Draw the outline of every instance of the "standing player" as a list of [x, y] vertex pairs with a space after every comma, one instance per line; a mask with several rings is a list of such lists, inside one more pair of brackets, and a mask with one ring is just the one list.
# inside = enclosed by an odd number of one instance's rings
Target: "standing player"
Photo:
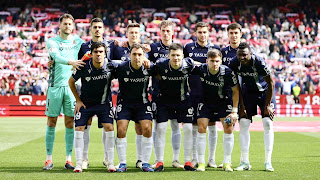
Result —
[[[223, 125], [224, 131], [223, 139], [224, 155], [223, 167], [225, 171], [234, 171], [231, 167], [231, 156], [234, 143], [233, 126], [238, 118], [239, 88], [237, 77], [231, 69], [226, 66], [222, 65], [222, 56], [220, 50], [213, 49], [208, 51], [207, 56], [207, 63], [200, 66], [196, 66], [193, 71], [193, 74], [199, 75], [202, 83], [202, 97], [197, 109], [198, 113], [198, 132], [199, 132], [197, 144], [199, 161], [199, 165], [196, 171], [205, 171], [205, 162], [206, 140], [206, 130], [210, 121], [215, 120], [217, 115]], [[226, 118], [230, 118], [229, 122], [226, 121]], [[228, 98], [232, 96], [232, 99]]]
[[251, 49], [247, 43], [240, 43], [237, 52], [237, 56], [231, 60], [229, 65], [242, 79], [241, 89], [243, 102], [240, 100], [241, 105], [239, 114], [240, 118], [240, 129], [239, 136], [242, 159], [240, 166], [234, 169], [238, 171], [250, 170], [251, 166], [249, 162], [249, 152], [250, 140], [249, 127], [253, 116], [257, 114], [257, 106], [259, 106], [261, 111], [262, 119], [264, 130], [265, 156], [265, 170], [272, 172], [274, 170], [271, 164], [271, 159], [274, 141], [273, 121], [275, 104], [273, 97], [274, 82], [269, 69], [264, 59], [251, 53]]
[[[105, 143], [104, 150], [107, 155], [108, 167], [108, 172], [116, 172], [113, 162], [114, 158], [114, 140], [113, 117], [112, 103], [108, 97], [111, 95], [110, 86], [114, 67], [112, 63], [108, 63], [105, 59], [106, 53], [106, 48], [104, 42], [94, 42], [91, 46], [92, 59], [86, 61], [86, 65], [78, 71], [75, 72], [69, 80], [69, 85], [76, 99], [75, 114], [75, 125], [76, 129], [74, 139], [75, 144], [76, 164], [75, 172], [82, 172], [84, 141], [84, 133], [85, 127], [88, 123], [88, 121], [92, 116], [97, 115], [105, 130]], [[75, 83], [80, 77], [82, 83], [81, 92], [81, 96], [78, 95], [75, 85]]]
[[[90, 31], [92, 39], [91, 40], [87, 42], [82, 44], [80, 50], [78, 54], [78, 58], [81, 59], [84, 55], [88, 53], [91, 54], [91, 47], [94, 42], [103, 42], [106, 46], [106, 56], [110, 61], [110, 51], [113, 49], [110, 49], [114, 47], [109, 45], [114, 41], [111, 40], [107, 41], [107, 40], [103, 38], [104, 30], [104, 25], [102, 19], [98, 18], [95, 18], [91, 20], [90, 25]], [[89, 165], [88, 157], [88, 153], [90, 140], [90, 129], [92, 121], [92, 116], [89, 120], [87, 125], [84, 131], [84, 139], [83, 158], [82, 169], [87, 169]], [[106, 143], [105, 145], [106, 138], [106, 134], [104, 129], [103, 127], [102, 134], [102, 142], [104, 146], [105, 149], [106, 147]], [[108, 163], [107, 160], [107, 154], [105, 154], [103, 163], [106, 167]], [[99, 128], [102, 128], [101, 122], [99, 120], [98, 124]], [[107, 97], [110, 98], [111, 100], [111, 97]]]
[[[149, 60], [153, 62], [154, 64], [160, 58], [168, 58], [169, 50], [169, 46], [173, 43], [174, 29], [174, 24], [172, 21], [164, 20], [159, 25], [160, 29], [161, 41], [157, 43], [152, 43], [150, 46], [150, 51], [148, 54]], [[170, 122], [172, 131], [171, 138], [172, 147], [173, 153], [173, 158], [172, 167], [181, 168], [184, 166], [179, 163], [179, 158], [181, 142], [181, 131], [178, 123], [176, 117], [168, 117], [171, 119]], [[154, 114], [156, 114], [156, 106], [157, 98], [159, 91], [159, 80], [153, 76], [152, 81], [152, 86], [151, 90], [152, 100], [152, 106]], [[154, 145], [155, 157], [155, 162], [152, 166], [152, 168], [155, 168], [158, 161], [157, 156], [158, 156], [158, 152], [156, 147]], [[153, 143], [154, 141], [155, 143], [157, 122], [155, 121], [154, 120], [153, 137]]]
[[225, 65], [229, 66], [231, 59], [237, 55], [237, 49], [240, 43], [242, 35], [242, 28], [240, 24], [236, 23], [231, 23], [227, 28], [228, 38], [231, 44], [221, 49], [222, 55], [223, 65]]
[[[207, 52], [212, 49], [216, 49], [220, 50], [220, 47], [209, 42], [208, 43], [209, 29], [209, 25], [204, 22], [198, 22], [195, 27], [197, 40], [198, 41], [187, 44], [184, 49], [184, 56], [189, 57], [198, 62], [206, 63], [207, 56]], [[209, 133], [208, 137], [209, 147], [209, 154], [208, 167], [212, 167], [217, 168], [215, 161], [215, 154], [217, 142], [217, 128], [214, 121], [219, 121], [219, 118], [215, 118], [217, 119], [211, 121], [208, 125]], [[202, 87], [200, 79], [198, 75], [190, 75], [189, 80], [189, 84], [191, 89], [190, 94], [191, 99], [193, 108], [196, 110], [200, 101], [202, 94]], [[193, 156], [192, 163], [195, 168], [198, 164], [197, 149], [197, 137], [198, 131], [197, 120], [198, 118], [195, 112], [193, 122]]]
[[127, 147], [127, 141], [126, 134], [130, 119], [141, 125], [142, 133], [141, 145], [142, 161], [142, 171], [149, 172], [155, 171], [149, 166], [149, 161], [152, 151], [152, 140], [151, 136], [152, 126], [152, 114], [150, 101], [148, 99], [147, 89], [150, 75], [152, 74], [151, 69], [147, 69], [142, 66], [145, 56], [144, 47], [139, 44], [132, 44], [130, 51], [130, 61], [122, 62], [116, 69], [115, 74], [119, 81], [119, 92], [117, 100], [116, 116], [117, 124], [117, 138], [116, 142], [118, 155], [120, 163], [117, 173], [127, 171], [126, 153]]
[[43, 170], [50, 170], [53, 168], [52, 155], [53, 147], [55, 136], [55, 129], [57, 118], [60, 115], [61, 107], [65, 115], [65, 123], [66, 131], [65, 135], [66, 147], [66, 158], [65, 169], [74, 169], [71, 159], [73, 144], [74, 129], [73, 128], [73, 122], [75, 99], [68, 85], [68, 80], [72, 73], [72, 66], [74, 67], [83, 66], [84, 62], [76, 60], [81, 45], [83, 42], [79, 37], [71, 34], [74, 28], [74, 18], [69, 14], [63, 14], [59, 20], [59, 25], [60, 33], [58, 36], [51, 38], [47, 41], [47, 47], [49, 54], [49, 59], [54, 61], [49, 70], [50, 73], [48, 82], [49, 86], [47, 94], [45, 115], [48, 116], [45, 140], [46, 144], [46, 154], [47, 154], [45, 166], [44, 165]]
[[188, 77], [194, 67], [194, 62], [191, 58], [187, 58], [183, 59], [183, 48], [181, 44], [173, 43], [169, 48], [169, 59], [163, 59], [158, 61], [155, 66], [156, 72], [160, 77], [159, 86], [160, 90], [157, 101], [157, 115], [156, 119], [157, 123], [155, 143], [155, 147], [157, 150], [158, 154], [156, 154], [158, 162], [156, 166], [155, 171], [159, 172], [164, 170], [164, 157], [165, 139], [167, 127], [167, 122], [170, 117], [177, 117], [177, 122], [183, 122], [183, 126], [184, 136], [183, 140], [184, 152], [184, 157], [185, 163], [184, 168], [185, 170], [194, 171], [191, 161], [192, 145], [192, 130], [193, 110], [190, 99], [188, 91], [189, 88], [187, 83]]

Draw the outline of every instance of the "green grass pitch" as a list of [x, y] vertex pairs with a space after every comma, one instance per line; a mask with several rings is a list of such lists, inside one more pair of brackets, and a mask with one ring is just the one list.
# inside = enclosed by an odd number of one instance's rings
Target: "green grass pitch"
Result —
[[[46, 118], [30, 117], [0, 117], [0, 179], [97, 179], [101, 178], [110, 179], [182, 179], [264, 179], [320, 179], [320, 133], [311, 133], [275, 132], [275, 141], [272, 162], [275, 172], [272, 173], [264, 171], [264, 153], [263, 132], [251, 132], [250, 161], [253, 168], [251, 171], [239, 172], [225, 172], [220, 169], [207, 168], [205, 172], [186, 172], [181, 169], [177, 169], [171, 168], [172, 155], [171, 142], [171, 127], [168, 128], [165, 153], [165, 170], [160, 173], [145, 173], [140, 170], [135, 168], [136, 157], [135, 136], [133, 123], [131, 122], [127, 133], [128, 141], [127, 159], [128, 165], [128, 171], [123, 173], [108, 173], [102, 164], [103, 156], [103, 147], [101, 141], [101, 129], [97, 129], [97, 123], [95, 119], [91, 128], [91, 140], [89, 150], [89, 160], [90, 164], [89, 169], [80, 174], [76, 174], [69, 170], [64, 170], [65, 154], [64, 131], [63, 118], [59, 118], [56, 130], [56, 136], [53, 155], [54, 169], [49, 171], [42, 171], [46, 155], [45, 152], [45, 140]], [[232, 156], [232, 163], [234, 168], [239, 165], [240, 153], [240, 148], [238, 138], [239, 133], [234, 131], [235, 137], [235, 143]], [[216, 159], [217, 164], [221, 163], [223, 159], [222, 131], [219, 131]], [[279, 118], [279, 120], [286, 121], [304, 121], [308, 120], [313, 121], [319, 121], [319, 118]], [[181, 145], [180, 162], [183, 163], [183, 145]], [[150, 163], [154, 162], [154, 154], [151, 155]], [[115, 164], [118, 164], [118, 158], [115, 152]], [[73, 154], [73, 162], [75, 162], [75, 157]]]

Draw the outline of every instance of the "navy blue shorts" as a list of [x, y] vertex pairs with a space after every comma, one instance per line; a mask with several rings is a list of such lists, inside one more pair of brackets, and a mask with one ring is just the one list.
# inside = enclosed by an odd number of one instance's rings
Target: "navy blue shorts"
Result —
[[197, 110], [197, 114], [198, 118], [206, 118], [210, 119], [209, 123], [210, 122], [220, 121], [220, 118], [224, 118], [232, 112], [232, 100], [231, 102], [227, 102], [218, 104], [200, 103], [198, 105]]
[[[242, 88], [242, 94], [245, 107], [249, 120], [250, 118], [251, 120], [254, 115], [257, 115], [257, 105], [260, 108], [262, 117], [263, 117], [265, 105], [266, 99], [267, 91], [261, 92], [249, 92], [245, 89], [247, 88]], [[271, 107], [272, 105], [275, 110], [275, 105], [276, 105], [274, 96], [273, 95], [271, 102]], [[239, 118], [241, 118], [240, 116]]]
[[177, 119], [177, 120], [180, 124], [181, 122], [186, 123], [192, 123], [193, 121], [194, 109], [193, 109], [191, 101], [188, 99], [178, 103], [164, 103], [158, 102], [157, 107], [157, 116], [156, 121], [157, 123], [166, 122], [169, 120], [167, 119]]
[[82, 126], [86, 126], [90, 117], [97, 115], [98, 119], [99, 122], [104, 123], [108, 123], [113, 124], [113, 118], [114, 116], [112, 107], [110, 107], [109, 103], [105, 103], [107, 104], [99, 104], [94, 106], [86, 107], [86, 109], [85, 109], [82, 107], [80, 108], [79, 113], [78, 113], [74, 116], [75, 126], [75, 127]]
[[121, 102], [118, 102], [116, 110], [116, 120], [131, 120], [137, 123], [139, 123], [140, 120], [152, 120], [152, 110], [151, 103], [144, 104], [126, 103], [122, 101], [123, 102], [119, 101]]

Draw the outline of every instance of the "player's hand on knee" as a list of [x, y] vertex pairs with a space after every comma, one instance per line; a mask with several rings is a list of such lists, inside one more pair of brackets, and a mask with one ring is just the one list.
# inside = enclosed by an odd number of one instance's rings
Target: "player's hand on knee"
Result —
[[267, 117], [265, 116], [270, 117], [270, 119], [273, 119], [275, 114], [275, 111], [273, 107], [269, 105], [267, 106], [266, 107], [264, 111], [264, 117]]
[[77, 101], [75, 107], [74, 113], [75, 115], [78, 114], [82, 106], [85, 110], [86, 108], [86, 107], [83, 103], [82, 101]]
[[233, 112], [234, 113], [231, 113], [226, 117], [230, 117], [231, 123], [231, 125], [234, 125], [237, 121], [239, 117], [237, 113]]
[[69, 59], [68, 64], [73, 66], [73, 70], [74, 69], [80, 70], [80, 67], [83, 67], [85, 64], [86, 63], [81, 60], [70, 60]]
[[50, 68], [53, 64], [54, 61], [52, 60], [51, 59], [48, 63], [48, 68]]
[[244, 118], [248, 119], [248, 117], [245, 109], [241, 108], [240, 107], [239, 114], [239, 118]]

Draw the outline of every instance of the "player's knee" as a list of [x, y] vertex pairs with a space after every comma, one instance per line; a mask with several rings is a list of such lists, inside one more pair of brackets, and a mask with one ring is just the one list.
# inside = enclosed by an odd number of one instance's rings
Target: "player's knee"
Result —
[[200, 125], [199, 123], [198, 128], [198, 132], [201, 133], [206, 133], [206, 129], [205, 125], [200, 124], [202, 125]]
[[241, 118], [239, 124], [241, 132], [243, 130], [244, 131], [248, 131], [250, 126], [251, 122], [249, 119]]
[[56, 126], [57, 118], [55, 117], [48, 117], [47, 124], [49, 127], [55, 127]]
[[166, 133], [167, 127], [167, 123], [165, 122], [161, 123], [158, 123], [157, 126], [157, 137], [159, 135], [160, 136]]
[[224, 133], [227, 134], [232, 134], [233, 130], [233, 126], [227, 126], [225, 127], [224, 128]]
[[135, 126], [135, 130], [137, 135], [142, 135], [142, 130], [141, 125], [136, 123]]
[[113, 124], [109, 123], [103, 123], [104, 130], [107, 132], [111, 131], [115, 131], [114, 130]]
[[66, 121], [65, 123], [65, 127], [68, 128], [73, 128], [74, 124], [74, 122], [72, 121]]
[[175, 131], [180, 130], [178, 121], [175, 119], [171, 120], [170, 120], [172, 131]]
[[189, 123], [185, 123], [184, 122], [183, 127], [184, 134], [192, 134], [192, 124]]
[[143, 136], [147, 137], [151, 137], [152, 131], [151, 126], [145, 126], [147, 127], [143, 127], [143, 131], [141, 132], [143, 132]]
[[266, 117], [262, 118], [262, 119], [264, 130], [271, 130], [273, 126], [273, 122], [269, 117]]

